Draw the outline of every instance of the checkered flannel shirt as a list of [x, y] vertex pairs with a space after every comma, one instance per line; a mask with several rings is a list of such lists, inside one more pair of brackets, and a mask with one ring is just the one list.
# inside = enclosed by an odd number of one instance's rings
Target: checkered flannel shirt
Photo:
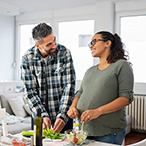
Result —
[[[75, 88], [75, 71], [74, 69], [72, 57], [70, 51], [63, 46], [58, 44], [57, 45], [57, 52], [55, 56], [48, 56], [47, 65], [44, 60], [39, 53], [38, 49], [35, 46], [28, 50], [22, 58], [21, 71], [21, 79], [24, 85], [24, 93], [30, 108], [32, 112], [32, 116], [35, 117], [37, 108], [41, 108], [42, 113], [41, 116], [44, 117], [49, 117], [51, 121], [51, 122], [55, 123], [56, 118], [60, 118], [64, 120], [65, 124], [68, 120], [67, 112], [68, 110], [70, 105], [71, 105]], [[47, 78], [48, 90], [48, 106], [49, 112], [47, 112], [45, 108], [46, 94], [46, 89], [45, 78]]]

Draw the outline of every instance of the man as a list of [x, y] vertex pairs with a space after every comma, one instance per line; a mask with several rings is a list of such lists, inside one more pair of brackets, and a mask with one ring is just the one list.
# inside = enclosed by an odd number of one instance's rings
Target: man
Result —
[[52, 125], [54, 133], [59, 132], [63, 132], [67, 129], [72, 129], [72, 120], [68, 117], [67, 112], [72, 102], [72, 97], [74, 93], [75, 87], [75, 74], [72, 57], [70, 51], [62, 45], [56, 43], [56, 38], [53, 34], [51, 27], [44, 23], [40, 23], [40, 24], [33, 28], [32, 33], [33, 38], [35, 42], [35, 46], [28, 50], [22, 58], [21, 73], [21, 78], [24, 85], [24, 90], [27, 101], [32, 112], [32, 116], [35, 117], [37, 109], [41, 107], [41, 115], [43, 118], [43, 129], [49, 129]]

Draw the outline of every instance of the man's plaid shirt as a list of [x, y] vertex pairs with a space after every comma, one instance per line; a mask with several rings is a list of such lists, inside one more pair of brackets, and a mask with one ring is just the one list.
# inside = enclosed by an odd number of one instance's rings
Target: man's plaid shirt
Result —
[[[40, 107], [42, 111], [42, 117], [49, 117], [52, 123], [54, 123], [56, 119], [56, 118], [60, 118], [64, 120], [65, 124], [68, 120], [67, 111], [68, 111], [70, 104], [71, 106], [73, 96], [75, 89], [75, 71], [74, 69], [72, 57], [70, 51], [63, 46], [58, 44], [57, 45], [57, 52], [55, 56], [48, 56], [48, 58], [47, 65], [44, 60], [39, 53], [38, 48], [34, 47], [27, 51], [23, 57], [22, 56], [21, 73], [21, 77], [22, 81], [24, 84], [24, 90], [27, 101], [32, 112], [33, 117], [37, 116], [36, 115], [36, 110], [39, 106]], [[48, 104], [49, 112], [48, 114], [45, 108], [46, 92], [46, 87], [45, 78], [47, 78], [48, 90]]]

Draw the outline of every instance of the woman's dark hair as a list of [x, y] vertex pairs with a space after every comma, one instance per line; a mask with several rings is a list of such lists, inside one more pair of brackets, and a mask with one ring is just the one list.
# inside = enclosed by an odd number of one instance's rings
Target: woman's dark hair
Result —
[[96, 34], [100, 34], [102, 38], [104, 41], [105, 42], [109, 40], [111, 41], [111, 53], [107, 58], [108, 63], [112, 63], [114, 62], [118, 59], [123, 59], [128, 60], [128, 55], [125, 55], [125, 50], [123, 48], [123, 44], [120, 37], [119, 38], [118, 34], [115, 33], [114, 35], [107, 31], [99, 31], [101, 32], [97, 32]]

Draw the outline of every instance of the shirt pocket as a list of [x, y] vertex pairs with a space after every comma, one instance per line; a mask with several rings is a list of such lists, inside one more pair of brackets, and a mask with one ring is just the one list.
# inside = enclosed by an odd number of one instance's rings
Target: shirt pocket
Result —
[[64, 72], [65, 69], [63, 65], [62, 64], [58, 64], [60, 65], [56, 65], [58, 66], [52, 70], [54, 70], [54, 74], [59, 74], [63, 72]]

